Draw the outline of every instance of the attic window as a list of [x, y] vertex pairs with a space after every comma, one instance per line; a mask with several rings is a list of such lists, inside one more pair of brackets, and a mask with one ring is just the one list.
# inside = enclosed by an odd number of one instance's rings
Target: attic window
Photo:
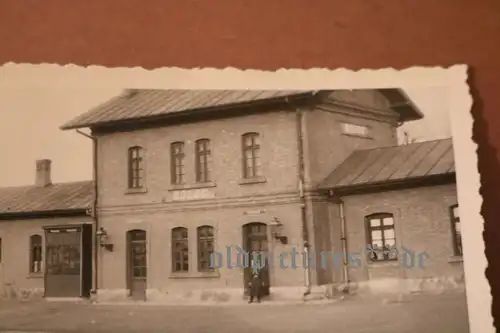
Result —
[[341, 125], [342, 133], [347, 135], [351, 135], [364, 137], [368, 137], [369, 135], [369, 128], [366, 126], [359, 125], [347, 123], [342, 123]]

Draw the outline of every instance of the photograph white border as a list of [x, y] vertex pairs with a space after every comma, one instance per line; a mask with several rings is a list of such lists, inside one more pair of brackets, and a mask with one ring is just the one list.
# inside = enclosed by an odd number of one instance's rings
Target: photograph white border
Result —
[[[0, 68], [0, 77], [3, 71], [9, 71], [10, 77], [17, 70], [22, 69], [23, 82], [13, 82], [15, 86], [32, 85], [46, 86], [48, 81], [53, 87], [62, 86], [67, 87], [68, 82], [74, 82], [75, 88], [92, 84], [93, 88], [115, 86], [117, 81], [129, 88], [182, 89], [231, 89], [288, 90], [361, 89], [388, 88], [447, 87], [457, 176], [457, 188], [463, 232], [464, 264], [470, 333], [490, 333], [495, 331], [491, 311], [491, 299], [490, 287], [485, 275], [487, 263], [483, 238], [483, 219], [480, 213], [482, 199], [479, 193], [480, 179], [477, 167], [477, 146], [472, 139], [472, 130], [473, 120], [470, 110], [473, 102], [467, 82], [467, 65], [455, 65], [447, 68], [441, 67], [414, 67], [402, 70], [391, 69], [365, 70], [354, 71], [346, 69], [329, 70], [325, 69], [281, 69], [276, 71], [242, 70], [232, 68], [220, 69], [207, 68], [198, 69], [163, 68], [151, 70], [140, 68], [108, 68], [100, 66], [81, 67], [73, 65], [62, 66], [47, 64], [37, 65], [8, 63]], [[71, 80], [71, 76], [75, 76], [75, 80]]]

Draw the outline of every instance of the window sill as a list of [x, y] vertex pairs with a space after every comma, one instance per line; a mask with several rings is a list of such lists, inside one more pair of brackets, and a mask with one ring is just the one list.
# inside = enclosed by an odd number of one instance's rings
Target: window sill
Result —
[[183, 279], [204, 278], [220, 278], [220, 275], [218, 271], [212, 271], [210, 272], [198, 272], [190, 273], [192, 272], [181, 273], [173, 272], [169, 277], [169, 279]]
[[267, 182], [266, 178], [261, 176], [262, 177], [257, 177], [245, 179], [240, 180], [239, 184], [241, 185], [254, 184], [265, 183]]
[[44, 278], [44, 274], [41, 272], [39, 273], [28, 273], [30, 274], [26, 277], [29, 279], [40, 279]]
[[213, 182], [201, 182], [199, 183], [190, 184], [172, 185], [171, 188], [167, 190], [169, 191], [184, 190], [196, 189], [209, 188], [216, 187], [216, 184]]
[[448, 259], [448, 263], [459, 263], [463, 262], [463, 256], [452, 256]]
[[130, 188], [125, 191], [125, 194], [142, 194], [147, 193], [147, 188]]
[[383, 261], [369, 261], [368, 266], [370, 268], [384, 268], [399, 267], [400, 265], [398, 260], [387, 260]]
[[373, 139], [371, 136], [367, 135], [356, 134], [348, 133], [342, 133], [343, 136], [358, 138], [370, 140], [374, 140]]

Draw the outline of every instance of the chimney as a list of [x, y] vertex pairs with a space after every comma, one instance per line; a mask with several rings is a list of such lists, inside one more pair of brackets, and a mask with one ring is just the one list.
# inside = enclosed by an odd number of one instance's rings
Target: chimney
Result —
[[37, 160], [36, 163], [36, 176], [35, 185], [38, 187], [45, 187], [49, 185], [51, 185], [51, 160], [47, 159], [43, 159], [41, 160]]

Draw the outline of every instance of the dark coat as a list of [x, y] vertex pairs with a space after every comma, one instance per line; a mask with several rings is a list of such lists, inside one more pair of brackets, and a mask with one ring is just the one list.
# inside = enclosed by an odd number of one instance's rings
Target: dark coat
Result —
[[252, 296], [256, 296], [260, 295], [263, 286], [263, 282], [260, 276], [261, 275], [253, 275], [252, 279], [249, 284], [250, 290], [250, 295]]

